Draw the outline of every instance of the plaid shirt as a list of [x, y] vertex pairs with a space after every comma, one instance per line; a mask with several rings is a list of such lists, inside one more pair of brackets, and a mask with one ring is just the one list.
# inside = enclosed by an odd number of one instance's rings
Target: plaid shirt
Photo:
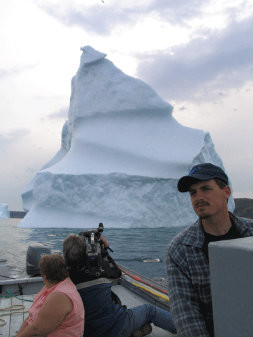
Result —
[[[177, 331], [180, 336], [187, 337], [208, 337], [212, 336], [213, 319], [210, 283], [210, 276], [208, 259], [203, 250], [204, 239], [204, 233], [199, 220], [179, 234], [169, 243], [166, 256], [166, 267], [168, 275], [168, 292], [170, 300], [170, 308]], [[244, 218], [237, 217], [230, 213], [231, 220], [242, 237], [246, 237], [253, 236], [253, 220]]]

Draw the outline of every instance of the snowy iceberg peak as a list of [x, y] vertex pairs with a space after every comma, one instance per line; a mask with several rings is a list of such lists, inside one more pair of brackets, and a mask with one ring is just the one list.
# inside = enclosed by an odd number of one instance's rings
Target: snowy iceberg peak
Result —
[[82, 56], [81, 57], [81, 66], [84, 64], [90, 64], [96, 62], [105, 58], [106, 56], [107, 55], [96, 50], [90, 46], [85, 46], [80, 48], [83, 52]]
[[127, 75], [115, 66], [112, 62], [105, 58], [106, 54], [97, 51], [89, 46], [81, 48], [83, 52], [79, 69], [76, 74], [72, 79], [70, 104], [69, 113], [69, 120], [71, 129], [77, 119], [90, 117], [94, 118], [106, 115], [124, 114], [129, 116], [147, 112], [161, 116], [170, 116], [173, 108], [169, 103], [164, 100], [148, 85], [141, 80]]

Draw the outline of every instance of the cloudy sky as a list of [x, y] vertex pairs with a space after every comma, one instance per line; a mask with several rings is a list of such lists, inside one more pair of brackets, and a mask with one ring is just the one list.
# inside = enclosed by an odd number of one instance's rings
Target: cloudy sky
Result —
[[210, 132], [217, 152], [221, 157], [225, 167], [232, 180], [235, 197], [253, 197], [253, 147], [252, 137], [253, 115], [252, 84], [252, 47], [253, 1], [246, 0], [88, 0], [0, 0], [0, 110], [1, 114], [0, 135], [1, 162], [0, 169], [0, 203], [8, 203], [11, 210], [22, 209], [21, 191], [39, 169], [56, 153], [60, 146], [61, 128], [67, 117], [71, 86], [71, 79], [78, 69], [81, 54], [80, 46], [90, 45], [96, 49], [107, 54], [108, 58], [125, 73], [140, 78], [153, 87], [157, 93], [174, 106], [173, 115], [181, 124]]

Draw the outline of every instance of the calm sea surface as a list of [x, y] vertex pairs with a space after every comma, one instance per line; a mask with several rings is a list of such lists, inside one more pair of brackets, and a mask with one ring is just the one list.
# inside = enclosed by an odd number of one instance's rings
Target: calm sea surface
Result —
[[[173, 227], [167, 228], [142, 229], [138, 228], [134, 229], [115, 229], [105, 228], [103, 234], [109, 242], [114, 252], [109, 254], [120, 264], [141, 274], [153, 278], [159, 278], [166, 277], [164, 259], [167, 244], [178, 232], [182, 231], [185, 227]], [[19, 219], [0, 219], [0, 260], [6, 260], [6, 264], [10, 267], [10, 276], [15, 277], [23, 277], [27, 276], [25, 270], [26, 254], [28, 246], [33, 243], [40, 243], [45, 244], [54, 252], [59, 252], [62, 248], [62, 242], [69, 233], [78, 233], [86, 229], [65, 228], [61, 229], [44, 228], [30, 229], [18, 228]], [[144, 259], [160, 259], [161, 263], [155, 263], [143, 262]]]

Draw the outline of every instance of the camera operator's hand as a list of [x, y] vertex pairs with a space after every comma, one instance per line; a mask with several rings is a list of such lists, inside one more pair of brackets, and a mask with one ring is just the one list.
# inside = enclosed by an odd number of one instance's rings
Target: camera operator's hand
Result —
[[102, 248], [108, 248], [109, 247], [109, 243], [105, 237], [101, 236], [100, 239], [102, 242]]

